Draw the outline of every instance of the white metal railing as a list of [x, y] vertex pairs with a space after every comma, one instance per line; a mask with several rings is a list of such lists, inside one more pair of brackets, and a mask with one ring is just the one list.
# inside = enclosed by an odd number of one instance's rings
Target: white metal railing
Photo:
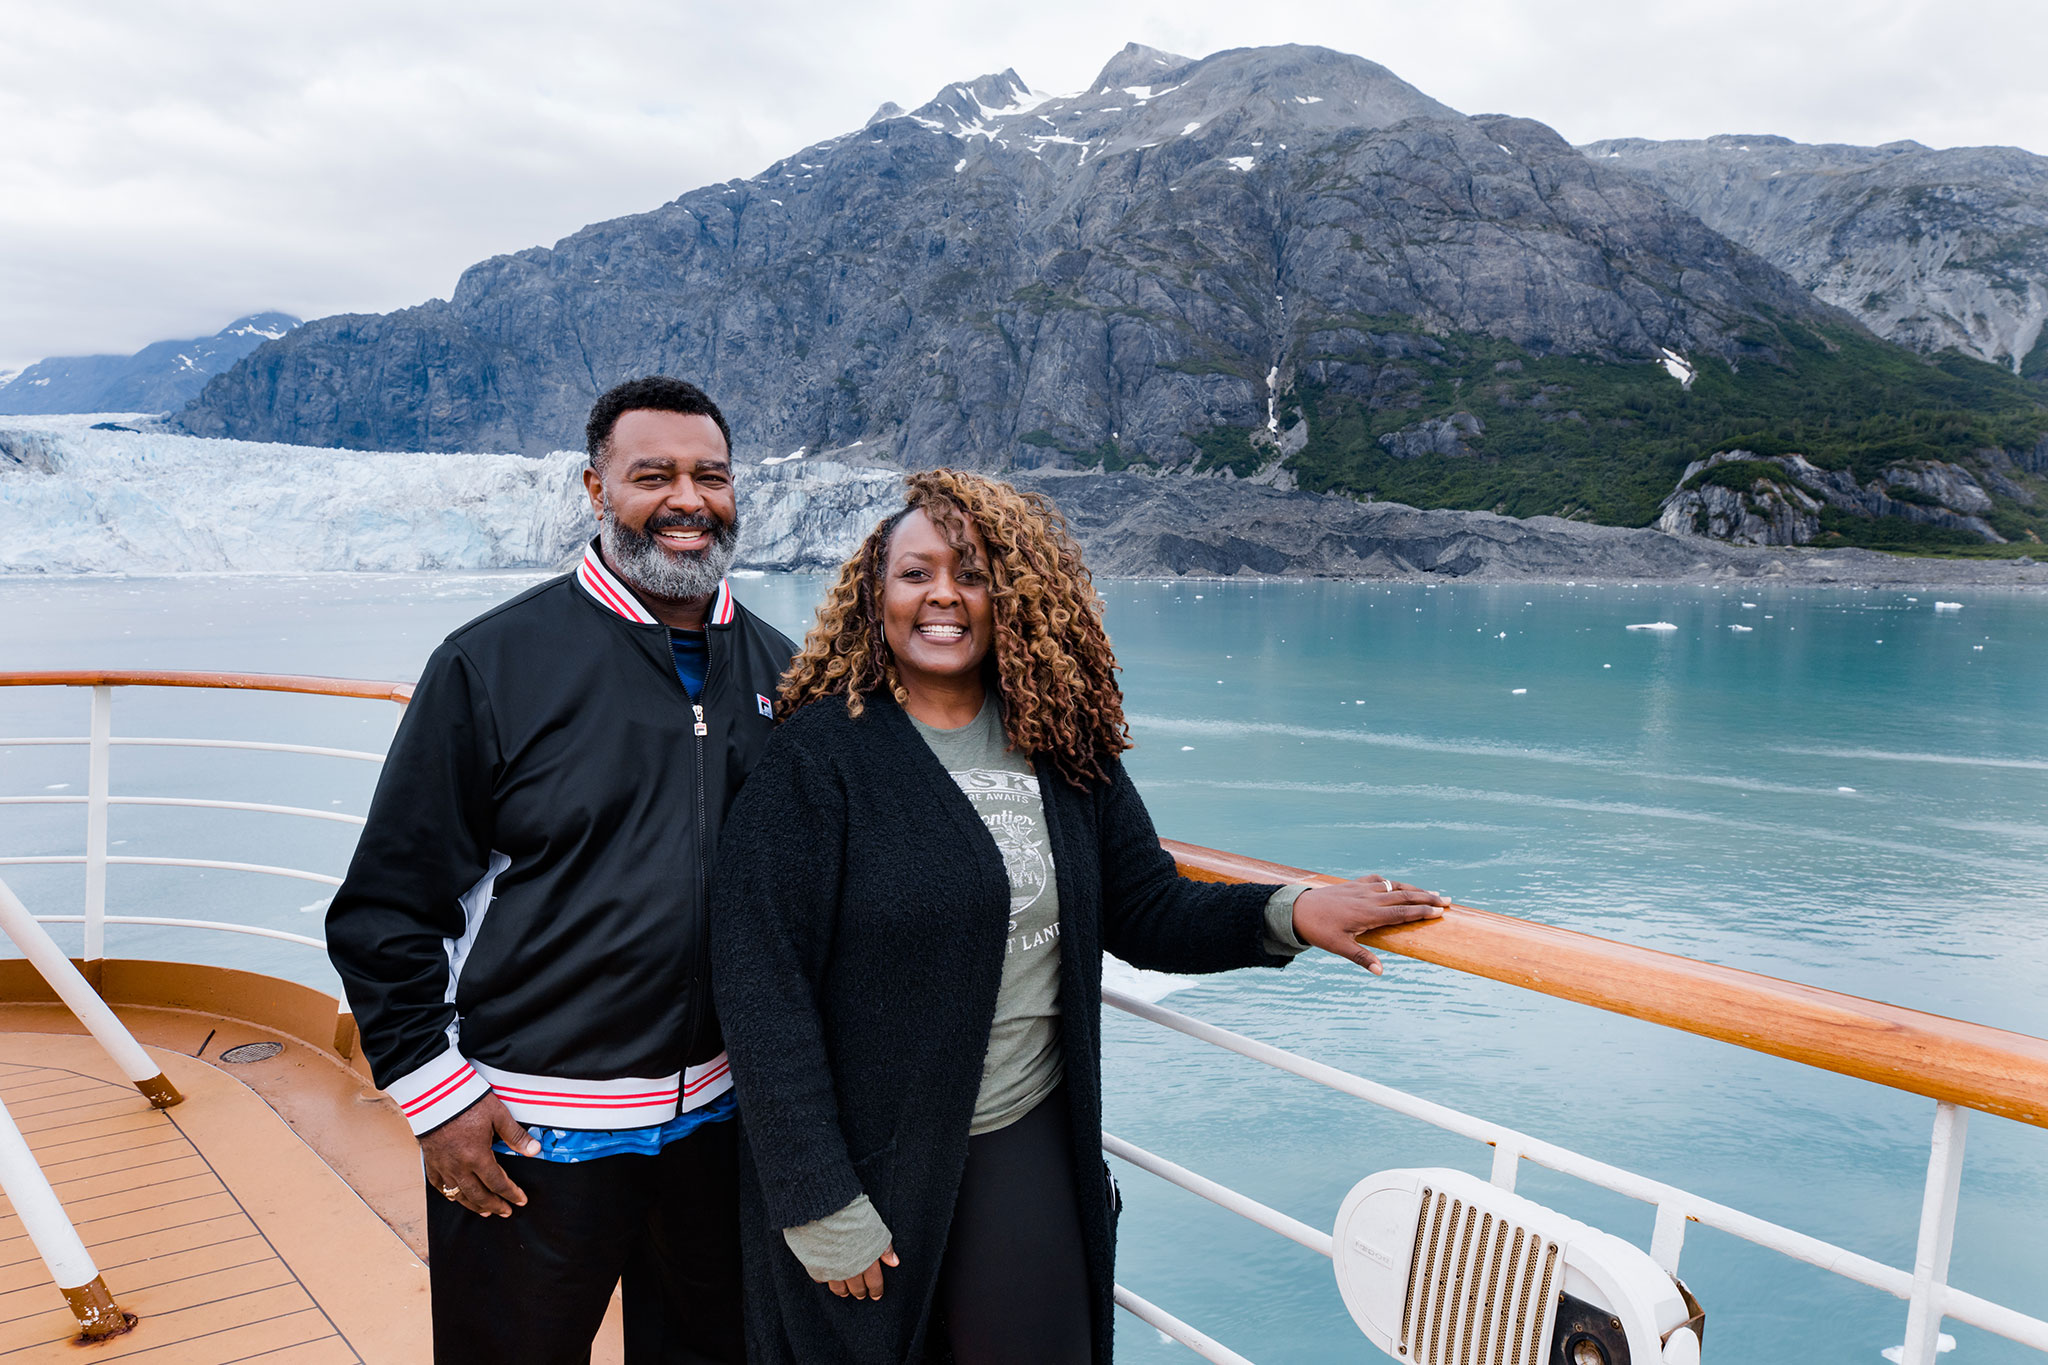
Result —
[[[1696, 1222], [1908, 1301], [1901, 1365], [1934, 1365], [1942, 1320], [1952, 1317], [2048, 1353], [2048, 1322], [1960, 1290], [1947, 1284], [1969, 1111], [1938, 1100], [1914, 1266], [1904, 1270], [1527, 1134], [1346, 1072], [1108, 988], [1103, 1002], [1143, 1020], [1492, 1147], [1491, 1180], [1511, 1191], [1523, 1159], [1654, 1206], [1651, 1256], [1676, 1275], [1687, 1222]], [[87, 960], [103, 957], [105, 925], [152, 925], [240, 933], [325, 948], [320, 938], [231, 922], [106, 913], [106, 868], [119, 864], [231, 870], [339, 885], [340, 878], [296, 868], [218, 860], [122, 855], [108, 853], [107, 815], [113, 805], [166, 806], [252, 811], [362, 825], [363, 816], [261, 803], [178, 797], [116, 797], [109, 790], [109, 755], [114, 746], [192, 747], [282, 752], [382, 763], [381, 754], [331, 747], [237, 740], [114, 737], [111, 716], [114, 683], [94, 683], [90, 736], [0, 738], [0, 746], [88, 745], [88, 795], [0, 797], [7, 805], [84, 804], [89, 810], [84, 854], [0, 857], [0, 865], [82, 864], [88, 869], [82, 914], [36, 916], [38, 922], [83, 924]], [[1324, 1256], [1334, 1253], [1331, 1235], [1107, 1132], [1103, 1150]], [[1169, 1312], [1118, 1284], [1114, 1301], [1137, 1318], [1219, 1365], [1252, 1363]], [[404, 704], [402, 691], [378, 695]]]
[[353, 749], [263, 741], [172, 737], [117, 737], [112, 733], [113, 683], [92, 684], [91, 731], [87, 736], [0, 737], [0, 747], [85, 746], [88, 750], [88, 793], [84, 796], [41, 795], [0, 797], [0, 806], [81, 805], [88, 807], [84, 853], [0, 856], [0, 866], [82, 865], [87, 869], [82, 913], [38, 915], [38, 922], [83, 925], [82, 957], [89, 962], [105, 957], [105, 930], [108, 925], [158, 926], [237, 933], [325, 949], [324, 940], [314, 936], [226, 921], [107, 913], [107, 868], [115, 866], [150, 866], [244, 872], [340, 887], [342, 878], [306, 869], [229, 860], [109, 853], [109, 813], [112, 806], [169, 807], [241, 811], [364, 825], [364, 816], [287, 805], [193, 797], [114, 796], [110, 790], [110, 754], [114, 747], [197, 748], [285, 753], [383, 763], [383, 754]]
[[[1522, 1159], [1652, 1205], [1656, 1212], [1650, 1253], [1666, 1271], [1676, 1276], [1687, 1222], [1697, 1222], [1909, 1302], [1901, 1365], [1934, 1365], [1943, 1317], [1951, 1317], [2048, 1353], [2048, 1322], [1955, 1288], [1947, 1283], [1969, 1111], [1938, 1101], [1913, 1270], [1903, 1270], [1625, 1169], [1224, 1029], [1106, 987], [1104, 1003], [1146, 1021], [1493, 1147], [1491, 1183], [1511, 1191]], [[1327, 1257], [1334, 1251], [1331, 1236], [1105, 1131], [1103, 1150]], [[1140, 1316], [1213, 1362], [1239, 1362], [1244, 1358], [1207, 1340], [1200, 1332], [1150, 1304]]]

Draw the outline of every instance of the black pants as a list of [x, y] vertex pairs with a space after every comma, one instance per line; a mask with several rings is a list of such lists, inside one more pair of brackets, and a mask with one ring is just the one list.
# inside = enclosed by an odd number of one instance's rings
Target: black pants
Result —
[[709, 1123], [654, 1156], [622, 1155], [564, 1164], [501, 1154], [499, 1160], [529, 1200], [508, 1218], [483, 1218], [428, 1189], [428, 1230], [435, 1365], [584, 1365], [615, 1286], [623, 1280], [626, 1365], [711, 1365], [744, 1361], [736, 1192], [735, 1123]]
[[1092, 1348], [1089, 1286], [1076, 1201], [1068, 1107], [1063, 1087], [1014, 1124], [973, 1138], [949, 1234], [938, 1293], [956, 1365], [1088, 1365]]

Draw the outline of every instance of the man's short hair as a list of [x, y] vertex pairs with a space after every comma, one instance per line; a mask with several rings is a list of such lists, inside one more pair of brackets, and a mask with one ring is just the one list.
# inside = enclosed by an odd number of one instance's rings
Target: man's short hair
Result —
[[655, 374], [623, 382], [602, 394], [593, 406], [586, 427], [586, 451], [591, 468], [602, 471], [614, 427], [622, 415], [628, 411], [647, 409], [710, 417], [718, 427], [730, 453], [732, 442], [730, 426], [715, 402], [700, 388], [684, 380]]

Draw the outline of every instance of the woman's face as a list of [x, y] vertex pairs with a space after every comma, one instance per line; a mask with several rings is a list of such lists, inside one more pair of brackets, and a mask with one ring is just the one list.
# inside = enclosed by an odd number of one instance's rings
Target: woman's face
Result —
[[957, 692], [980, 687], [981, 666], [993, 643], [993, 619], [986, 547], [978, 532], [968, 523], [969, 554], [964, 557], [952, 548], [923, 510], [913, 510], [898, 524], [889, 541], [882, 586], [882, 614], [886, 641], [894, 656], [900, 682], [912, 694], [929, 691]]

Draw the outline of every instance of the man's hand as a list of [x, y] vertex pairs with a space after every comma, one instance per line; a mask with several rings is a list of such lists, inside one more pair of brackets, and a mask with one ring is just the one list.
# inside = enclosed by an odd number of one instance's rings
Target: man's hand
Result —
[[429, 1185], [481, 1216], [510, 1216], [513, 1207], [527, 1204], [525, 1193], [505, 1172], [492, 1150], [493, 1138], [499, 1138], [515, 1151], [526, 1156], [537, 1156], [541, 1147], [513, 1117], [497, 1095], [489, 1092], [453, 1119], [418, 1137]]
[[901, 1263], [891, 1244], [878, 1259], [859, 1275], [843, 1280], [826, 1280], [827, 1287], [837, 1296], [877, 1300], [883, 1296], [883, 1266], [896, 1267]]
[[1432, 892], [1374, 874], [1336, 886], [1310, 888], [1293, 903], [1294, 931], [1303, 941], [1353, 961], [1377, 976], [1384, 971], [1378, 956], [1355, 939], [1358, 934], [1386, 926], [1439, 918], [1448, 901]]

